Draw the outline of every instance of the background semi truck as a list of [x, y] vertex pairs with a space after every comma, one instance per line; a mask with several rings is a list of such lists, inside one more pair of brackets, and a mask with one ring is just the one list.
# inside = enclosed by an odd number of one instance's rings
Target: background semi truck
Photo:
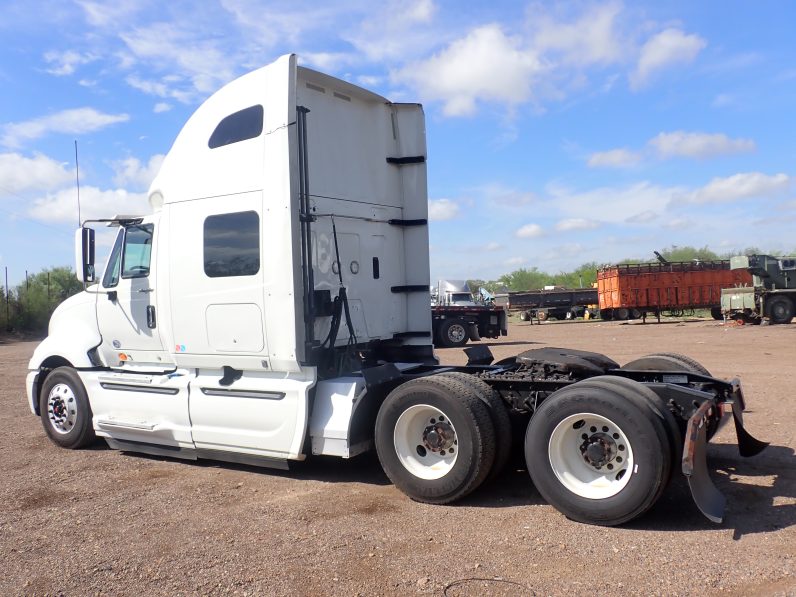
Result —
[[773, 324], [789, 324], [796, 313], [796, 257], [779, 257], [767, 255], [732, 256], [731, 261], [731, 269], [748, 272], [752, 278], [752, 285], [741, 288], [729, 288], [722, 291], [722, 310], [729, 317], [746, 322], [759, 323], [764, 316]]
[[[152, 214], [109, 218], [93, 223], [115, 228], [116, 240], [101, 276], [95, 271], [94, 230], [86, 221], [76, 234], [77, 273], [88, 287], [55, 310], [47, 335], [30, 360], [26, 386], [30, 408], [55, 444], [72, 449], [90, 445], [98, 436], [118, 450], [190, 459], [205, 458], [283, 468], [314, 453], [349, 458], [374, 447], [388, 477], [413, 500], [439, 504], [455, 501], [487, 482], [496, 482], [518, 442], [533, 483], [547, 501], [573, 519], [603, 525], [620, 524], [643, 514], [656, 502], [677, 468], [688, 478], [696, 504], [712, 520], [721, 521], [725, 501], [706, 472], [706, 443], [724, 415], [734, 418], [741, 455], [753, 455], [765, 447], [743, 428], [744, 397], [739, 382], [713, 378], [701, 365], [681, 355], [655, 354], [621, 365], [600, 354], [543, 347], [494, 364], [486, 346], [470, 348], [468, 367], [440, 366], [433, 352], [429, 289], [425, 127], [421, 105], [398, 104], [346, 82], [299, 66], [293, 55], [228, 83], [198, 108], [179, 133], [148, 193]], [[511, 431], [517, 423], [527, 429], [515, 439]]]
[[436, 346], [445, 347], [462, 347], [470, 340], [477, 341], [483, 338], [498, 338], [507, 334], [507, 315], [505, 309], [496, 306], [484, 299], [482, 294], [475, 298], [466, 280], [439, 280], [436, 288], [432, 289], [431, 306], [433, 339]]

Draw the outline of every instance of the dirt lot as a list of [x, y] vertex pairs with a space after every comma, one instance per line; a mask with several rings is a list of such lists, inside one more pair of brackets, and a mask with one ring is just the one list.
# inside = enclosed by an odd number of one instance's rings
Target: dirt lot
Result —
[[[696, 510], [682, 481], [676, 481], [648, 515], [621, 528], [605, 529], [571, 522], [543, 502], [518, 461], [506, 474], [455, 506], [429, 506], [412, 502], [390, 485], [372, 456], [349, 460], [313, 459], [285, 473], [209, 462], [196, 464], [118, 453], [100, 445], [84, 452], [56, 449], [27, 407], [24, 391], [26, 364], [36, 344], [0, 342], [0, 423], [5, 431], [0, 437], [0, 594], [137, 595], [237, 594], [242, 595], [512, 595], [661, 594], [796, 595], [796, 402], [792, 386], [796, 354], [796, 326], [736, 327], [705, 320], [675, 323], [555, 322], [541, 325], [513, 324], [507, 339], [489, 343], [497, 359], [545, 345], [601, 351], [622, 363], [651, 351], [681, 351], [699, 360], [717, 376], [742, 378], [748, 401], [747, 428], [772, 446], [748, 461], [738, 456], [730, 426], [721, 431], [710, 451], [713, 478], [729, 500], [725, 523], [711, 524]], [[451, 349], [437, 352], [444, 363], [464, 363], [462, 351]]]

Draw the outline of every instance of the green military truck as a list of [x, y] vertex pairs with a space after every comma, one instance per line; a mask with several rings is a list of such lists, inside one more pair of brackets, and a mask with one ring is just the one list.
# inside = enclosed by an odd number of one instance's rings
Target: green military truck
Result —
[[796, 313], [796, 257], [778, 257], [767, 255], [732, 256], [730, 265], [731, 269], [746, 269], [753, 275], [753, 287], [729, 288], [722, 290], [722, 310], [726, 317], [747, 323], [760, 323], [765, 317], [773, 324], [789, 324]]

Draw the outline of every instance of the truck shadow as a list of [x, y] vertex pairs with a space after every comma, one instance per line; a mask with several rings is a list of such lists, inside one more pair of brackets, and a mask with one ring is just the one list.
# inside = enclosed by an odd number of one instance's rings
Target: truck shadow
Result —
[[486, 346], [490, 347], [495, 346], [517, 346], [534, 345], [541, 344], [540, 342], [530, 341], [517, 341], [501, 342], [497, 341], [493, 342], [485, 342], [481, 341], [472, 345], [475, 346]]
[[737, 540], [746, 535], [775, 531], [796, 525], [796, 468], [794, 464], [794, 449], [783, 446], [770, 446], [759, 455], [748, 459], [740, 457], [736, 446], [724, 444], [710, 444], [708, 459], [711, 477], [714, 483], [727, 499], [724, 521], [720, 524], [712, 523], [702, 515], [692, 500], [686, 478], [677, 471], [672, 482], [656, 505], [643, 517], [624, 526], [629, 529], [679, 531], [733, 529], [733, 539]]
[[[710, 444], [708, 460], [711, 476], [716, 486], [728, 499], [723, 523], [716, 525], [703, 516], [694, 503], [685, 477], [677, 469], [670, 484], [650, 511], [638, 519], [622, 525], [622, 529], [650, 531], [693, 531], [733, 529], [733, 539], [737, 540], [746, 535], [775, 531], [796, 525], [796, 468], [794, 464], [794, 449], [782, 446], [770, 446], [761, 454], [749, 459], [739, 457], [736, 445]], [[290, 470], [268, 469], [246, 465], [209, 460], [184, 461], [186, 466], [212, 467], [278, 476], [298, 480], [313, 480], [328, 483], [359, 483], [367, 485], [386, 486], [392, 484], [381, 468], [375, 450], [347, 460], [333, 457], [315, 456], [303, 462], [291, 463]], [[546, 505], [545, 501], [534, 487], [521, 457], [515, 456], [500, 475], [484, 484], [467, 497], [445, 507], [503, 508]], [[130, 457], [162, 461], [173, 459], [127, 452]], [[110, 450], [99, 442], [89, 449]]]

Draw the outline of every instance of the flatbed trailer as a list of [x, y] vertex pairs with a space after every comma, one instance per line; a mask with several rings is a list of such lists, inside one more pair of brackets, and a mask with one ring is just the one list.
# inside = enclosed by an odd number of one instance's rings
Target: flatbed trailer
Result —
[[650, 313], [658, 317], [665, 312], [678, 316], [688, 310], [707, 309], [715, 319], [722, 320], [721, 303], [722, 289], [749, 285], [752, 281], [751, 274], [742, 270], [730, 270], [730, 260], [714, 261], [622, 264], [599, 268], [597, 275], [597, 285], [601, 318], [621, 320], [641, 318]]
[[589, 307], [598, 303], [598, 290], [591, 288], [572, 289], [562, 288], [521, 291], [513, 291], [496, 295], [496, 303], [504, 305], [509, 312], [519, 312], [521, 321], [531, 321], [535, 319], [542, 321], [553, 318], [558, 319], [572, 319], [584, 316], [586, 311]]

